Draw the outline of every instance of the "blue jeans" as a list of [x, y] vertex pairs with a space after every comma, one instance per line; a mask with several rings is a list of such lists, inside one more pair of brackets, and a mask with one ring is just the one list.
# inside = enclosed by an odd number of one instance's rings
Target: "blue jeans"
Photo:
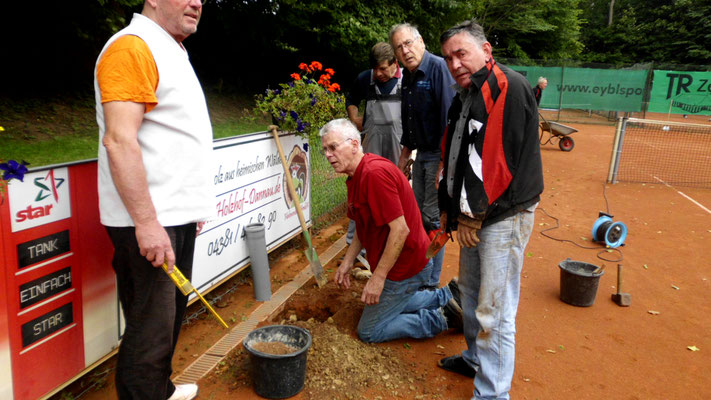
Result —
[[[439, 156], [431, 153], [422, 153], [418, 152], [416, 159], [412, 167], [412, 183], [413, 189], [418, 206], [420, 209], [423, 221], [427, 221], [436, 228], [440, 228], [440, 213], [438, 205], [438, 194], [435, 188], [436, 176], [439, 163]], [[431, 276], [426, 281], [424, 285], [438, 287], [440, 278], [445, 251], [445, 248], [443, 248], [433, 259], [433, 267]]]
[[509, 392], [515, 364], [515, 321], [520, 293], [520, 276], [524, 258], [524, 251], [532, 231], [536, 204], [528, 209], [501, 221], [485, 227], [479, 233], [480, 244], [473, 248], [462, 247], [460, 251], [459, 282], [463, 313], [464, 333], [468, 348], [462, 354], [464, 359], [474, 368], [478, 370], [474, 380], [474, 399], [509, 399]]
[[387, 278], [378, 304], [365, 306], [357, 328], [360, 339], [365, 342], [383, 342], [400, 338], [427, 338], [432, 337], [447, 329], [447, 323], [440, 309], [451, 299], [452, 295], [448, 287], [441, 288], [433, 291], [426, 290], [417, 291], [431, 274], [432, 268], [431, 259], [425, 268], [415, 276], [402, 281], [392, 281]]

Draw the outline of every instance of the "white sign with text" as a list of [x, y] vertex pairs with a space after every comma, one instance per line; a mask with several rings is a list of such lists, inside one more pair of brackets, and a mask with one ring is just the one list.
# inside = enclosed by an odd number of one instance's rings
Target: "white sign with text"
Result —
[[301, 203], [306, 221], [310, 221], [310, 151], [307, 139], [292, 134], [279, 136], [289, 167], [289, 176], [285, 175], [274, 138], [266, 133], [256, 133], [214, 142], [213, 165], [214, 170], [213, 179], [215, 198], [213, 219], [206, 224], [196, 241], [192, 279], [193, 286], [201, 292], [220, 282], [249, 263], [249, 256], [244, 230], [245, 225], [261, 222], [264, 226], [267, 251], [280, 245], [301, 232], [301, 227], [285, 179], [291, 179]]

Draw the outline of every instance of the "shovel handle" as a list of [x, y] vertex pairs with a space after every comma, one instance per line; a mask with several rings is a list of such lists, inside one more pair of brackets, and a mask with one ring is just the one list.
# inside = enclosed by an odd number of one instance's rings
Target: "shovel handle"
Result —
[[622, 283], [623, 279], [622, 278], [623, 272], [623, 268], [622, 264], [618, 264], [617, 267], [617, 290], [618, 294], [621, 293], [622, 293]]
[[281, 160], [283, 168], [285, 172], [286, 178], [285, 180], [290, 194], [295, 206], [302, 229], [304, 233], [310, 249], [312, 247], [309, 235], [305, 232], [308, 232], [305, 220], [301, 206], [292, 181], [290, 178], [287, 162], [279, 137], [276, 125], [270, 125], [269, 128], [275, 140]]

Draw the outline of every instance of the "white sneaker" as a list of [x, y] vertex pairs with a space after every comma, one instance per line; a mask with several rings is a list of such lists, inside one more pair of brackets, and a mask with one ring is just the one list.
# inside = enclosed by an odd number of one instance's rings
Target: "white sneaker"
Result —
[[198, 391], [198, 386], [195, 384], [181, 384], [179, 385], [175, 385], [175, 391], [168, 400], [190, 400], [194, 399], [197, 395]]

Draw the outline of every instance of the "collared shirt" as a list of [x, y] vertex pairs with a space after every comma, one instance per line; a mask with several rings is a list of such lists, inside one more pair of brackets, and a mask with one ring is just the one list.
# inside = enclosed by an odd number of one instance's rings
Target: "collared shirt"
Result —
[[348, 195], [348, 207], [347, 216], [355, 221], [357, 235], [366, 250], [369, 264], [374, 272], [385, 249], [390, 229], [388, 224], [402, 215], [410, 231], [406, 239], [401, 252], [393, 267], [388, 271], [387, 280], [400, 281], [414, 276], [424, 268], [428, 261], [425, 256], [429, 241], [422, 224], [421, 216], [411, 187], [402, 172], [390, 161], [374, 154], [366, 153], [356, 169], [354, 175], [346, 180]]
[[417, 149], [421, 152], [433, 153], [439, 156], [441, 140], [447, 124], [447, 114], [455, 94], [452, 86], [455, 82], [450, 74], [444, 59], [426, 51], [419, 66], [413, 73], [405, 68], [403, 77], [402, 110], [403, 132], [401, 144], [412, 150]]

